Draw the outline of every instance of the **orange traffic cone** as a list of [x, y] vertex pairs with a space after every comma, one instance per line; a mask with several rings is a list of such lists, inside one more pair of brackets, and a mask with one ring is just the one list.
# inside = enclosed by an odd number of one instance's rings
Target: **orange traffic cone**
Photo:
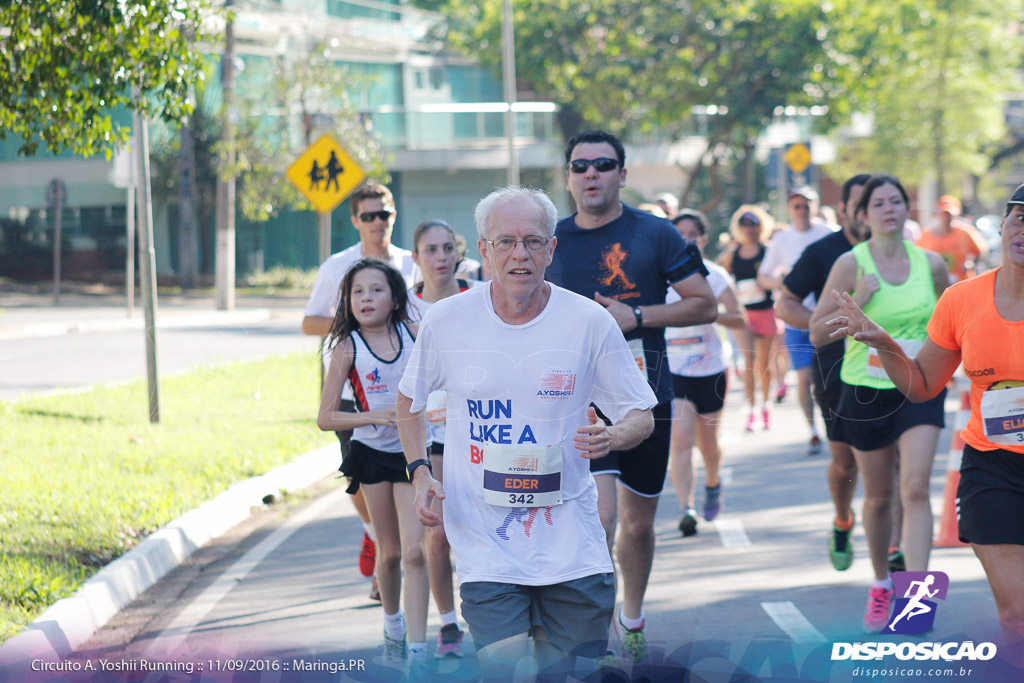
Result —
[[947, 457], [947, 464], [943, 506], [938, 534], [934, 540], [934, 547], [962, 547], [970, 545], [960, 541], [958, 535], [958, 518], [956, 502], [956, 494], [960, 478], [960, 468], [964, 443], [960, 433], [967, 425], [970, 415], [970, 382], [965, 378], [957, 377], [956, 385], [961, 395], [961, 405], [954, 422], [954, 430], [950, 450]]

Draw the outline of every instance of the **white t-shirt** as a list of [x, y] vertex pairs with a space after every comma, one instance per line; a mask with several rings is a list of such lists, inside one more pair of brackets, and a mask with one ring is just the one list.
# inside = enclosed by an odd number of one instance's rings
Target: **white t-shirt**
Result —
[[[446, 428], [446, 413], [447, 397], [445, 391], [433, 391], [428, 398], [427, 411], [429, 423], [429, 435], [431, 442], [444, 445]], [[427, 309], [431, 307], [432, 303], [421, 298], [417, 293], [418, 285], [409, 289], [409, 299], [410, 309], [415, 312], [413, 319], [417, 321], [421, 321]], [[477, 280], [467, 279], [461, 279], [461, 283], [468, 285], [467, 289], [485, 284]]]
[[[819, 223], [813, 223], [806, 231], [800, 231], [790, 226], [774, 234], [770, 242], [763, 260], [758, 270], [758, 274], [764, 274], [777, 277], [785, 277], [799, 258], [807, 246], [833, 233], [828, 227]], [[817, 303], [812, 292], [804, 300], [803, 304], [813, 311]]]
[[[597, 508], [597, 490], [586, 459], [572, 446], [576, 430], [587, 423], [587, 409], [592, 401], [615, 423], [631, 410], [652, 408], [657, 401], [613, 318], [598, 303], [552, 285], [549, 302], [536, 318], [522, 325], [508, 325], [493, 311], [490, 283], [435, 303], [427, 312], [399, 390], [412, 399], [412, 411], [424, 409], [430, 392], [438, 388], [448, 392], [444, 485], [444, 523], [461, 582], [489, 581], [525, 585], [549, 585], [613, 570]], [[507, 507], [485, 503], [483, 453], [492, 443], [555, 446], [560, 449], [562, 504], [545, 507]]]
[[[364, 257], [361, 242], [332, 255], [321, 264], [309, 299], [304, 312], [304, 316], [318, 316], [331, 318], [335, 315], [340, 298], [340, 285], [345, 275], [354, 264]], [[391, 257], [389, 263], [401, 272], [408, 288], [420, 278], [418, 266], [413, 261], [411, 252], [391, 245], [390, 249]], [[346, 383], [342, 392], [342, 398], [348, 400], [353, 399], [350, 387]], [[330, 355], [325, 348], [322, 357], [325, 374], [330, 362]]]
[[[669, 369], [673, 375], [692, 377], [705, 377], [723, 372], [726, 368], [722, 345], [714, 323], [682, 327], [668, 327], [665, 331]], [[724, 268], [705, 259], [704, 264], [709, 272], [707, 280], [716, 301], [732, 283], [732, 277]], [[681, 299], [675, 290], [670, 288], [667, 294], [665, 304], [673, 303]]]

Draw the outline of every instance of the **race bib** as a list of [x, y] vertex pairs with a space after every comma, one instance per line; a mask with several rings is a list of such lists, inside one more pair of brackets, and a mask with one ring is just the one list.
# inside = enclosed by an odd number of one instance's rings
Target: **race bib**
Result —
[[487, 504], [505, 507], [537, 507], [558, 505], [562, 503], [561, 479], [562, 473], [562, 446], [510, 445], [488, 443], [483, 450], [483, 478], [484, 500]]
[[641, 372], [646, 373], [646, 363], [643, 345], [643, 340], [639, 338], [627, 341], [630, 350], [633, 355], [635, 361]]
[[983, 393], [980, 407], [983, 426], [985, 435], [992, 443], [1000, 445], [1024, 445], [1024, 386], [1004, 389], [989, 389]]
[[445, 391], [433, 391], [428, 396], [426, 409], [429, 423], [444, 423], [446, 420], [447, 394]]
[[702, 357], [707, 353], [708, 345], [702, 332], [691, 328], [682, 328], [683, 337], [676, 339], [667, 340], [667, 356], [674, 358], [698, 358]]
[[[868, 351], [866, 372], [867, 376], [877, 379], [890, 380], [890, 379], [883, 366], [877, 350], [869, 346]], [[896, 341], [909, 358], [914, 358], [923, 344], [922, 342], [912, 340], [896, 339]]]
[[739, 302], [743, 305], [750, 305], [762, 302], [766, 300], [766, 293], [764, 289], [759, 286], [755, 278], [749, 278], [736, 281], [738, 297]]

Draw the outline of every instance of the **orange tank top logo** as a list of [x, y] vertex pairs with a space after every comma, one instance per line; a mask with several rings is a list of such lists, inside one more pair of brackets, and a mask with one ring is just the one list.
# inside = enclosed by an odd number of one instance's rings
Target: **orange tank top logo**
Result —
[[628, 252], [623, 250], [620, 243], [615, 243], [605, 250], [602, 256], [603, 261], [601, 269], [604, 274], [599, 280], [600, 284], [607, 287], [611, 286], [617, 280], [621, 283], [622, 287], [628, 290], [635, 289], [636, 285], [630, 281], [623, 269], [623, 265], [628, 256]]

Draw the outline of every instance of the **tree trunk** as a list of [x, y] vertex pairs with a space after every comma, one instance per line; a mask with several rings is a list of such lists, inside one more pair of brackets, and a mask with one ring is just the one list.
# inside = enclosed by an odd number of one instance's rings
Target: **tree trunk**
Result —
[[179, 167], [180, 181], [179, 239], [178, 244], [179, 268], [179, 284], [184, 290], [196, 287], [198, 273], [197, 268], [198, 260], [195, 200], [195, 187], [196, 165], [192, 122], [190, 117], [181, 127], [180, 163]]
[[691, 205], [690, 197], [693, 191], [700, 173], [704, 165], [706, 158], [711, 151], [714, 144], [712, 140], [708, 138], [705, 148], [699, 156], [693, 167], [688, 169], [681, 164], [676, 164], [686, 175], [686, 180], [680, 194], [680, 207], [687, 207]]
[[718, 205], [722, 201], [723, 195], [722, 185], [720, 175], [721, 161], [723, 154], [719, 152], [713, 155], [712, 161], [708, 169], [709, 179], [713, 195], [700, 206], [700, 210], [705, 214], [709, 212]]

